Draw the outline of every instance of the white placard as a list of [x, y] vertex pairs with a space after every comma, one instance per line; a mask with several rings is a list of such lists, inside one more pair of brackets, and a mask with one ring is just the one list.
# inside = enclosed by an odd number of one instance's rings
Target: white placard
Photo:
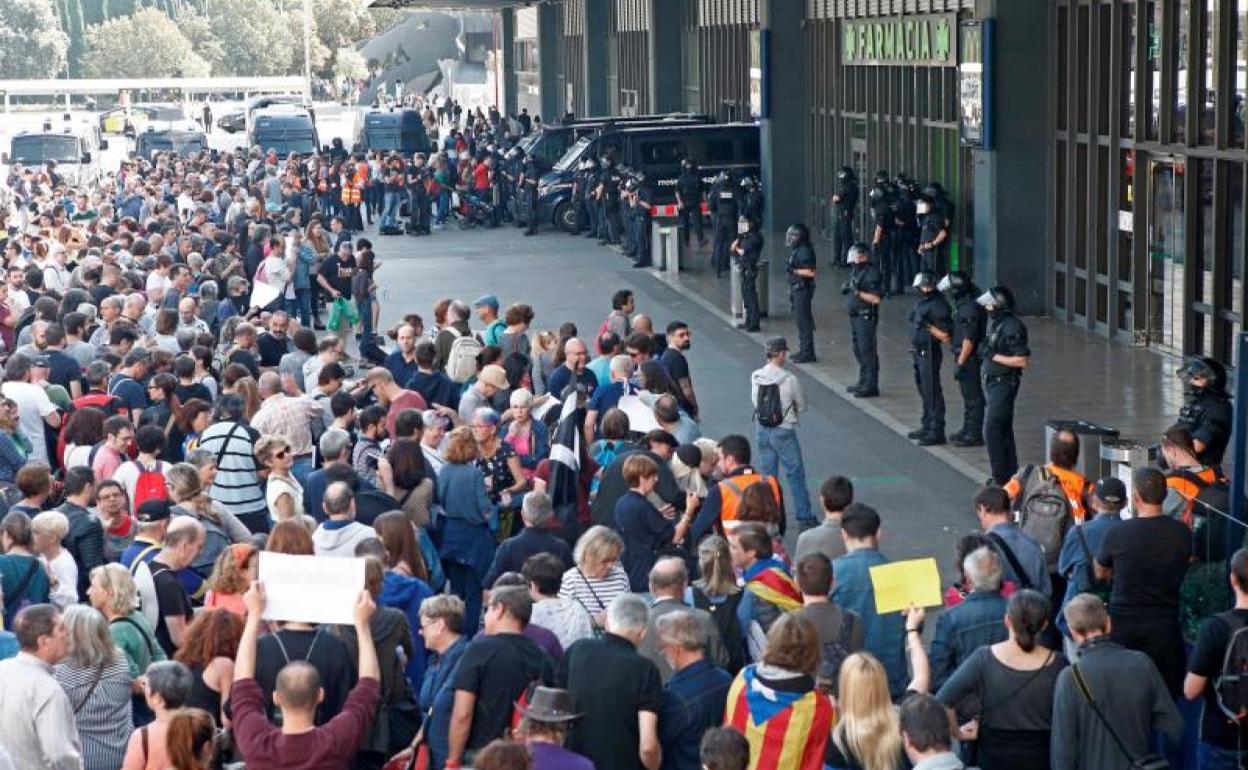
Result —
[[655, 416], [652, 408], [635, 395], [626, 395], [619, 398], [618, 407], [629, 417], [629, 428], [631, 432], [645, 433], [661, 428]]
[[260, 552], [258, 579], [264, 584], [266, 603], [263, 619], [268, 620], [352, 625], [354, 621], [354, 607], [360, 593], [364, 588], [364, 560], [360, 558], [324, 557]]
[[281, 290], [266, 283], [257, 281], [254, 285], [251, 296], [250, 303], [250, 307], [256, 307], [263, 308], [267, 306], [277, 299], [281, 292]]
[[1125, 232], [1133, 232], [1134, 229], [1133, 212], [1129, 211], [1120, 210], [1117, 212], [1118, 226], [1118, 230]]

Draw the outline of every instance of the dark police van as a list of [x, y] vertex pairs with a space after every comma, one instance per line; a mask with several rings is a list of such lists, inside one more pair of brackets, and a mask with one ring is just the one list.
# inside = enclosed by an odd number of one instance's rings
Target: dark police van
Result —
[[758, 124], [725, 124], [646, 127], [619, 129], [580, 138], [540, 181], [538, 191], [542, 221], [551, 221], [558, 227], [571, 231], [575, 223], [575, 208], [572, 204], [571, 195], [575, 173], [582, 160], [588, 158], [598, 159], [610, 153], [617, 165], [644, 171], [653, 190], [656, 205], [675, 203], [675, 187], [683, 159], [690, 158], [697, 163], [707, 189], [721, 171], [731, 170], [739, 177], [760, 174], [760, 141]]
[[358, 150], [397, 151], [408, 158], [418, 152], [429, 153], [431, 148], [420, 113], [414, 109], [403, 109], [392, 111], [370, 111], [364, 114], [358, 134], [359, 139]]
[[207, 141], [205, 135], [202, 131], [187, 130], [154, 130], [150, 129], [139, 134], [136, 140], [135, 156], [150, 159], [155, 152], [167, 152], [172, 151], [182, 158], [202, 151], [207, 148]]
[[540, 131], [530, 133], [521, 140], [518, 146], [528, 155], [535, 155], [544, 172], [550, 170], [577, 140], [604, 130], [611, 130], [621, 127], [637, 127], [651, 125], [700, 125], [713, 123], [712, 118], [704, 114], [681, 113], [629, 117], [595, 117], [570, 120], [557, 125], [547, 125]]
[[248, 136], [249, 146], [259, 147], [263, 154], [274, 150], [279, 157], [284, 158], [291, 154], [306, 156], [316, 153], [320, 148], [317, 132], [311, 113], [305, 109], [291, 105], [275, 105], [256, 112], [252, 117]]

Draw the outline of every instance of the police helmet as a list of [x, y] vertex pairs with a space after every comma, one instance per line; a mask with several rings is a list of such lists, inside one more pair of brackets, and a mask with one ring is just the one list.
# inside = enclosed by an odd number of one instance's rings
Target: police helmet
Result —
[[738, 218], [737, 232], [740, 234], [748, 233], [751, 229], [753, 221], [750, 217], [743, 215]]
[[937, 281], [933, 271], [922, 269], [917, 272], [912, 283], [913, 287], [919, 289], [933, 289], [937, 288]]
[[520, 151], [517, 147], [512, 147], [507, 151], [506, 156], [509, 159], [514, 159], [520, 155]]
[[986, 291], [977, 298], [977, 303], [986, 308], [1004, 311], [1011, 311], [1014, 307], [1014, 297], [1011, 290], [1007, 287], [998, 285], [991, 288]]
[[936, 288], [943, 293], [950, 293], [955, 297], [960, 297], [972, 290], [973, 285], [968, 275], [962, 271], [952, 271], [941, 279]]
[[809, 234], [807, 226], [801, 223], [795, 223], [787, 228], [785, 235], [785, 243], [787, 247], [792, 247], [805, 244], [809, 242]]
[[847, 252], [847, 264], [857, 264], [863, 256], [868, 260], [871, 253], [869, 245], [861, 240], [851, 245]]
[[913, 180], [903, 171], [898, 171], [893, 181], [895, 185], [898, 189], [906, 189]]
[[888, 196], [888, 191], [885, 183], [877, 180], [869, 192], [868, 196], [873, 206], [878, 202], [883, 202]]
[[890, 178], [888, 171], [884, 169], [879, 169], [876, 173], [874, 180], [877, 183], [887, 182]]
[[634, 176], [638, 183], [642, 183], [646, 181], [646, 176], [645, 171], [638, 169]]
[[682, 159], [681, 164], [682, 168], [686, 170], [691, 170], [695, 167], [692, 159], [686, 157]]
[[585, 165], [588, 170], [596, 169], [598, 166], [598, 162], [594, 157], [590, 157], [585, 160]]
[[637, 184], [634, 179], [630, 178], [624, 183], [624, 188], [630, 192], [636, 190]]
[[848, 181], [856, 178], [856, 174], [852, 168], [848, 166], [841, 166], [836, 173], [836, 179], [843, 181]]
[[714, 177], [714, 182], [717, 184], [722, 184], [728, 181], [729, 177], [727, 171], [722, 171]]
[[1191, 356], [1184, 359], [1183, 365], [1175, 372], [1183, 383], [1190, 386], [1194, 378], [1198, 377], [1203, 378], [1206, 382], [1202, 389], [1215, 392], [1221, 392], [1225, 389], [1227, 378], [1226, 369], [1221, 363], [1212, 358]]
[[933, 201], [937, 201], [943, 199], [946, 195], [944, 188], [939, 182], [932, 182], [922, 189], [922, 193]]

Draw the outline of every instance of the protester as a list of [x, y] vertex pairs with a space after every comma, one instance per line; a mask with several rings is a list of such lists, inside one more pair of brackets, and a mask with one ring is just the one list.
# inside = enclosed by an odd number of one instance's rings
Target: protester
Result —
[[20, 646], [18, 656], [0, 662], [0, 680], [5, 684], [0, 689], [0, 745], [4, 746], [18, 768], [51, 768], [55, 770], [78, 770], [83, 767], [82, 746], [75, 723], [72, 702], [53, 676], [53, 667], [68, 655], [70, 642], [67, 628], [59, 611], [49, 604], [31, 604], [17, 613], [11, 626]]
[[81, 743], [84, 770], [116, 770], [122, 763], [127, 735], [132, 723], [131, 700], [131, 679], [126, 656], [115, 646], [105, 617], [92, 608], [76, 605], [65, 610], [63, 620], [69, 645], [67, 657], [55, 666], [54, 676], [69, 697], [73, 710], [75, 723]]

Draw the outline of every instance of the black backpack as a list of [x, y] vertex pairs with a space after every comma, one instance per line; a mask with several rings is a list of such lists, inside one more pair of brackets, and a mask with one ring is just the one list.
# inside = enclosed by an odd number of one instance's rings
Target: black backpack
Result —
[[780, 426], [784, 421], [787, 411], [783, 406], [778, 383], [770, 383], [758, 386], [756, 399], [755, 418], [762, 427], [774, 428]]
[[820, 663], [816, 675], [816, 684], [821, 690], [833, 696], [837, 694], [840, 670], [845, 659], [851, 654], [850, 645], [853, 634], [859, 621], [858, 613], [843, 610], [840, 634], [835, 641], [822, 642]]
[[1248, 713], [1248, 624], [1237, 615], [1235, 611], [1228, 611], [1218, 615], [1230, 628], [1232, 632], [1225, 651], [1222, 666], [1218, 675], [1214, 681], [1215, 692], [1218, 704], [1227, 717], [1240, 723]]
[[700, 588], [695, 585], [692, 589], [693, 605], [697, 608], [707, 611], [711, 616], [719, 632], [728, 655], [727, 671], [734, 675], [745, 666], [744, 638], [737, 611], [744, 592], [739, 592], [729, 596], [723, 601], [718, 603], [712, 602]]

